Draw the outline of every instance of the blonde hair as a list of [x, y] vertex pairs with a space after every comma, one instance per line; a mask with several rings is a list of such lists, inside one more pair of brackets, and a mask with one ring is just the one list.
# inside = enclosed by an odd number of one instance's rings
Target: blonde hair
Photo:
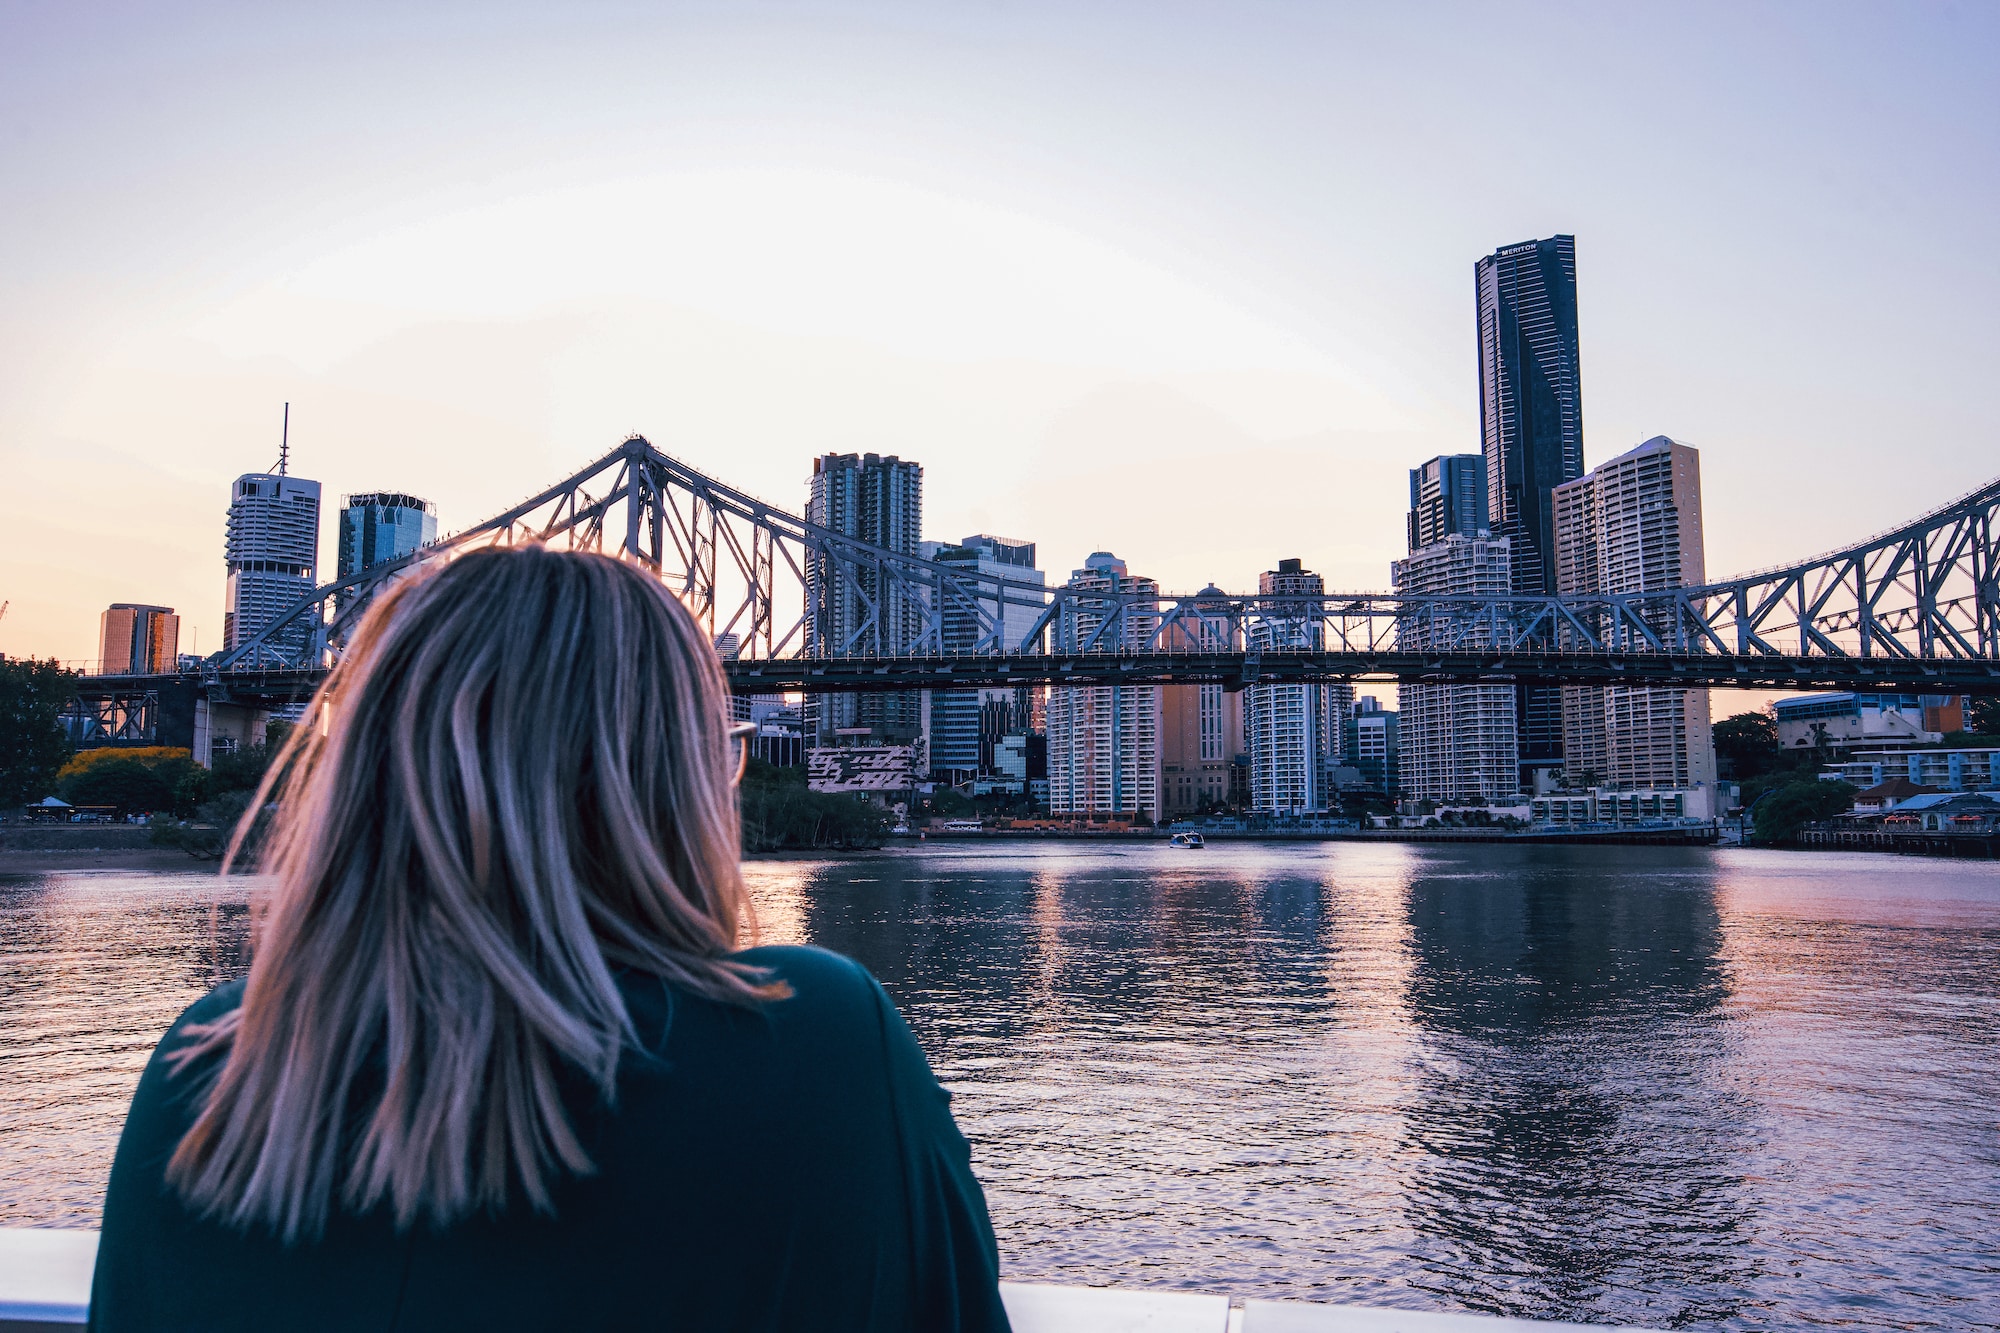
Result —
[[725, 685], [717, 658], [688, 613], [654, 576], [608, 557], [528, 547], [480, 549], [404, 579], [378, 596], [231, 840], [234, 860], [257, 810], [279, 798], [265, 864], [275, 877], [239, 1010], [191, 1032], [178, 1061], [226, 1051], [199, 1114], [169, 1162], [167, 1177], [197, 1211], [232, 1225], [266, 1224], [287, 1240], [319, 1235], [333, 1207], [387, 1210], [399, 1228], [507, 1207], [513, 1191], [545, 1211], [559, 1175], [594, 1169], [563, 1108], [558, 1071], [567, 1064], [610, 1100], [622, 1051], [636, 1037], [613, 968], [633, 968], [705, 997], [749, 1004], [784, 993], [729, 957], [747, 923]]

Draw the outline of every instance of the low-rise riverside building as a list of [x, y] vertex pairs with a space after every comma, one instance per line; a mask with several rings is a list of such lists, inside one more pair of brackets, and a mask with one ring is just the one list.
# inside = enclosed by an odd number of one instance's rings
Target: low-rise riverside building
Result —
[[1852, 809], [1854, 815], [1871, 815], [1884, 813], [1897, 807], [1915, 797], [1938, 794], [1937, 789], [1913, 783], [1901, 776], [1893, 776], [1856, 794]]
[[2000, 747], [1942, 747], [1861, 752], [1824, 770], [1822, 776], [1846, 781], [1863, 789], [1879, 787], [1894, 776], [1929, 790], [1960, 792], [2000, 788]]
[[1595, 788], [1555, 792], [1534, 797], [1529, 803], [1530, 817], [1537, 824], [1568, 825], [1591, 824], [1620, 824], [1693, 819], [1708, 820], [1716, 817], [1715, 789], [1711, 786], [1629, 789]]
[[1946, 732], [1963, 730], [1965, 707], [1961, 696], [1882, 692], [1837, 691], [1802, 695], [1776, 700], [1774, 709], [1779, 745], [1785, 749], [1811, 748], [1817, 745], [1895, 744], [1922, 745], [1939, 743]]

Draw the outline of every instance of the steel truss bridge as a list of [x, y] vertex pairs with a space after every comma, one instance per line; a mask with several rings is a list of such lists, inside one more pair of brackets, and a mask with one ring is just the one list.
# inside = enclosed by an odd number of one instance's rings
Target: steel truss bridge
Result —
[[[1438, 597], [1367, 593], [1284, 596], [1055, 589], [881, 548], [815, 524], [709, 477], [634, 435], [594, 463], [497, 516], [413, 555], [313, 589], [254, 638], [204, 664], [198, 682], [209, 697], [245, 701], [303, 698], [339, 657], [344, 640], [377, 591], [418, 563], [475, 547], [529, 542], [616, 554], [655, 569], [706, 630], [724, 643], [731, 686], [741, 692], [894, 690], [992, 685], [1365, 680], [1434, 683], [1714, 686], [2000, 694], [2000, 480], [1854, 547], [1723, 582], [1636, 594], [1551, 597]], [[103, 729], [147, 730], [130, 720], [175, 677], [87, 677], [80, 706]]]

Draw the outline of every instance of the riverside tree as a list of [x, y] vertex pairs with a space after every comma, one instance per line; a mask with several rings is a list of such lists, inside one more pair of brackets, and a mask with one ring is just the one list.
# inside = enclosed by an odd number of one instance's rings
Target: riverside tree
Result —
[[76, 674], [63, 669], [54, 661], [0, 657], [0, 808], [42, 799], [53, 792], [57, 774], [71, 754], [72, 747], [60, 721], [61, 710], [76, 697]]

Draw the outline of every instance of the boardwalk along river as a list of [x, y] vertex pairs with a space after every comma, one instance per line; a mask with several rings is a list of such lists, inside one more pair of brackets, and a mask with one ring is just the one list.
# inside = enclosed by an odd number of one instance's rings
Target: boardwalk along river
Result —
[[[1704, 850], [1219, 844], [1207, 848], [983, 844], [749, 867], [768, 939], [814, 942], [861, 959], [895, 995], [949, 1087], [989, 1193], [1007, 1276], [1670, 1326], [2000, 1327], [2000, 866], [1849, 855]], [[0, 1226], [94, 1226], [103, 1177], [136, 1072], [164, 1024], [196, 994], [243, 969], [248, 882], [201, 874], [87, 873], [0, 876]]]

